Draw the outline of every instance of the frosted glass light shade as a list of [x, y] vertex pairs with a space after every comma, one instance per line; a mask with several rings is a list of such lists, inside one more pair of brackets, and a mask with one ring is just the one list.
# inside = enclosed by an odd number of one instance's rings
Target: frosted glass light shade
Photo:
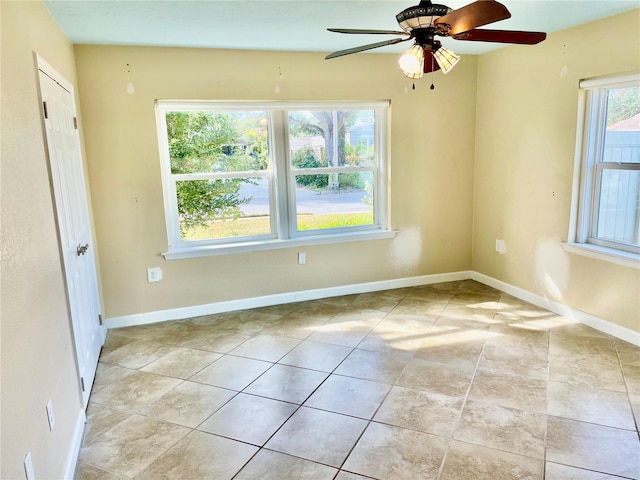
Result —
[[422, 77], [424, 64], [424, 56], [423, 47], [417, 44], [415, 44], [407, 50], [400, 58], [398, 62], [404, 74], [410, 78], [416, 79]]
[[443, 46], [440, 46], [433, 54], [435, 58], [443, 73], [446, 74], [453, 69], [460, 59], [459, 55]]

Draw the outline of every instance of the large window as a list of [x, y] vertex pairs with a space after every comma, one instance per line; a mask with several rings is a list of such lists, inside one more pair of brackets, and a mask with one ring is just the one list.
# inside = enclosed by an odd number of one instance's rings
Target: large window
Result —
[[627, 75], [612, 78], [581, 81], [583, 117], [581, 128], [580, 154], [579, 201], [574, 229], [575, 242], [636, 255], [640, 253], [640, 75]]
[[169, 252], [197, 252], [214, 253], [272, 248], [315, 241], [323, 242], [388, 235], [385, 217], [385, 150], [387, 102], [360, 102], [333, 104], [283, 103], [164, 102], [160, 100], [157, 104], [158, 133], [162, 164]]

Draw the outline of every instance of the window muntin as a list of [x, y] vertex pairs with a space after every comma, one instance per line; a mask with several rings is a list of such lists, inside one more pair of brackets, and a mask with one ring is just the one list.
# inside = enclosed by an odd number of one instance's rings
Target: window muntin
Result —
[[580, 204], [582, 213], [576, 231], [576, 241], [633, 253], [640, 254], [640, 75], [618, 78], [582, 82], [583, 92], [586, 98], [585, 107]]
[[169, 251], [211, 245], [251, 244], [300, 238], [385, 230], [384, 199], [384, 146], [387, 102], [344, 102], [340, 104], [283, 102], [228, 103], [218, 102], [172, 102], [158, 101], [157, 117], [162, 166]]

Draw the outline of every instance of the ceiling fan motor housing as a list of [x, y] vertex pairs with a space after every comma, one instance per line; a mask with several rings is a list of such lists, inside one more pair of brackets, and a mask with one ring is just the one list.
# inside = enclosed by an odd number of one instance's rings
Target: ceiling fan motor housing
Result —
[[433, 4], [428, 0], [421, 1], [419, 5], [410, 7], [396, 15], [396, 19], [400, 27], [405, 31], [410, 33], [415, 29], [423, 29], [430, 28], [434, 29], [439, 27], [433, 23], [438, 18], [450, 13], [454, 10], [444, 5]]

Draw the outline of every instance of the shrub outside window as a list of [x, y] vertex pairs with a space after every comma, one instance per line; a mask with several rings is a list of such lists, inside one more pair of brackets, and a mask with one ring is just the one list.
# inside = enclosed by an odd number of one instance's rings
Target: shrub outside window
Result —
[[347, 234], [386, 231], [385, 214], [385, 150], [387, 102], [354, 102], [331, 104], [251, 102], [245, 103], [158, 101], [156, 109], [164, 191], [169, 251], [209, 246], [220, 249], [233, 245], [268, 245], [306, 238], [339, 236]]

